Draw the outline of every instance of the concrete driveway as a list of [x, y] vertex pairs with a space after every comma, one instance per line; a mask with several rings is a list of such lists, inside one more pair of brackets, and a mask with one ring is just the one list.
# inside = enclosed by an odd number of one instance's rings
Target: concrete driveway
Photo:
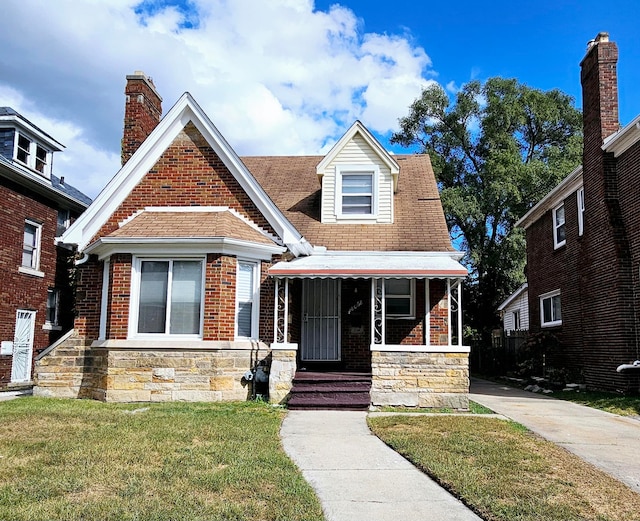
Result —
[[561, 446], [631, 487], [635, 491], [640, 493], [640, 419], [624, 417], [576, 404], [486, 381], [473, 378], [471, 382], [471, 389], [470, 399], [487, 407], [519, 423], [548, 440]]

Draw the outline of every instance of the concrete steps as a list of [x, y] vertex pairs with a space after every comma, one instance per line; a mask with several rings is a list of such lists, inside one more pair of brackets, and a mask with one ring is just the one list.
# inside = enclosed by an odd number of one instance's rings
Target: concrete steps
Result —
[[333, 409], [346, 410], [368, 410], [370, 402], [371, 375], [367, 373], [347, 372], [329, 372], [299, 371], [295, 374], [288, 404], [288, 408], [294, 410]]

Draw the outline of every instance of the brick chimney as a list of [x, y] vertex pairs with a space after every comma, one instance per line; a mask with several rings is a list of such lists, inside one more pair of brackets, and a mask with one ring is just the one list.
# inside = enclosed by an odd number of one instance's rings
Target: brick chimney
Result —
[[137, 71], [132, 75], [126, 75], [127, 82], [125, 90], [125, 100], [124, 131], [122, 140], [121, 163], [124, 165], [158, 124], [162, 115], [162, 99], [156, 90], [153, 81], [141, 71]]
[[615, 43], [609, 41], [609, 34], [601, 31], [595, 38], [588, 43], [587, 52], [581, 63], [581, 79], [583, 95], [583, 119], [585, 148], [595, 147], [600, 148], [604, 139], [619, 129], [617, 75], [618, 48]]

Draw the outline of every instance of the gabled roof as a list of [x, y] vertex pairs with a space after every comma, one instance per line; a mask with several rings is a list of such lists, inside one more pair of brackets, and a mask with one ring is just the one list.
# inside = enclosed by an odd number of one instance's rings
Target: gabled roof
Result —
[[365, 141], [377, 155], [384, 164], [389, 168], [394, 179], [394, 191], [397, 190], [398, 176], [400, 168], [395, 160], [361, 122], [357, 120], [355, 122], [317, 165], [317, 172], [318, 176], [323, 176], [328, 165], [335, 160], [336, 157], [342, 150], [358, 133]]
[[528, 283], [525, 283], [522, 285], [502, 302], [498, 308], [498, 311], [502, 311], [510, 304], [521, 295], [528, 290]]
[[321, 220], [321, 192], [316, 175], [316, 165], [323, 160], [323, 156], [265, 156], [243, 157], [242, 160], [276, 205], [280, 208], [287, 218], [305, 237], [311, 244], [336, 251], [410, 251], [453, 252], [450, 238], [429, 157], [425, 154], [413, 155], [395, 155], [394, 160], [401, 173], [397, 191], [394, 195], [394, 222], [390, 224], [323, 224]]
[[556, 207], [572, 193], [579, 189], [582, 185], [582, 165], [580, 165], [565, 178], [522, 217], [514, 224], [526, 229], [530, 226], [548, 211]]
[[63, 242], [77, 245], [80, 252], [85, 249], [104, 224], [158, 160], [186, 125], [190, 122], [195, 126], [251, 199], [282, 240], [295, 255], [303, 255], [311, 253], [311, 247], [273, 202], [269, 198], [261, 186], [251, 174], [224, 138], [189, 93], [184, 93], [129, 160], [111, 180], [84, 214], [79, 217], [61, 238]]

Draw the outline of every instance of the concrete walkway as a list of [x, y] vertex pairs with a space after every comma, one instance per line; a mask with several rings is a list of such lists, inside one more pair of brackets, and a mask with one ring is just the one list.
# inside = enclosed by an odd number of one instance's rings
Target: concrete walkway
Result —
[[624, 417], [569, 402], [474, 378], [471, 383], [470, 399], [483, 405], [519, 423], [548, 440], [561, 446], [631, 487], [635, 492], [640, 492], [640, 420], [634, 418]]
[[482, 521], [475, 514], [401, 456], [389, 448], [370, 432], [366, 424], [366, 412], [340, 411], [289, 411], [284, 421], [281, 431], [282, 442], [285, 450], [302, 471], [305, 478], [315, 490], [322, 504], [326, 521]]

